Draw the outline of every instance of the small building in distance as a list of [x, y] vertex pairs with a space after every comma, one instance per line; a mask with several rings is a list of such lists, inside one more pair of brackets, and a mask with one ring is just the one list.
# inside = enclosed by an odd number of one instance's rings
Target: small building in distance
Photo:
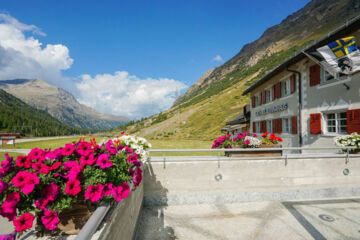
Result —
[[[252, 132], [260, 134], [267, 131], [275, 133], [284, 139], [283, 146], [288, 147], [300, 147], [305, 146], [312, 147], [334, 146], [334, 136], [356, 132], [360, 133], [360, 72], [352, 75], [345, 75], [339, 74], [335, 77], [326, 72], [321, 66], [301, 52], [282, 63], [244, 91], [243, 95], [250, 94], [251, 102], [250, 106], [251, 118], [250, 127]], [[353, 36], [360, 42], [360, 17], [354, 19], [304, 50], [308, 52], [314, 52], [318, 48], [344, 37]]]
[[246, 132], [250, 131], [250, 105], [245, 105], [243, 108], [243, 113], [239, 115], [233, 119], [231, 121], [227, 122], [225, 127], [221, 129], [222, 132], [229, 133], [233, 136], [235, 136], [239, 133], [242, 132]]

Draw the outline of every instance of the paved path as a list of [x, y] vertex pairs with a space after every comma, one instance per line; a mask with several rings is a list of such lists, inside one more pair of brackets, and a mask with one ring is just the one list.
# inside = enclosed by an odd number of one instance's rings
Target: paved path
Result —
[[219, 240], [226, 239], [233, 240], [237, 239], [258, 240], [268, 240], [272, 239], [281, 240], [305, 240], [309, 239], [324, 240], [339, 239], [343, 240], [352, 239], [360, 239], [360, 199], [353, 198], [351, 199], [334, 199], [281, 202], [277, 201], [239, 203], [214, 205], [210, 204], [192, 205], [181, 205], [149, 207], [144, 207], [140, 219], [137, 232], [137, 240], [148, 240], [152, 239], [165, 240], [170, 240], [174, 239], [181, 240], [189, 239], [206, 240]]

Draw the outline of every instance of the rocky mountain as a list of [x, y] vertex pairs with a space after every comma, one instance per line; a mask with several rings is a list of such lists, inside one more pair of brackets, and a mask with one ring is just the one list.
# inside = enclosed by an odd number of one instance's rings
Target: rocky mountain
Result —
[[1, 89], [0, 90], [0, 132], [7, 132], [20, 133], [21, 135], [44, 136], [67, 135], [89, 132], [84, 129], [74, 128], [67, 125], [61, 122], [55, 118], [45, 111], [34, 108], [17, 98]]
[[73, 95], [65, 90], [49, 84], [42, 80], [38, 79], [29, 80], [27, 79], [18, 79], [14, 80], [0, 81], [0, 88], [22, 100], [33, 107], [47, 111], [49, 114], [62, 122], [74, 127], [98, 129], [100, 130], [113, 128], [126, 122], [130, 120], [125, 117], [108, 115], [100, 113], [95, 110], [80, 103], [75, 99]]
[[268, 63], [264, 64], [265, 59], [274, 56], [278, 58], [277, 54], [287, 52], [280, 57], [285, 57], [292, 54], [293, 52], [317, 39], [325, 34], [331, 29], [343, 24], [351, 18], [360, 14], [360, 0], [311, 0], [305, 7], [290, 15], [279, 24], [269, 28], [264, 32], [260, 38], [251, 43], [247, 44], [232, 58], [223, 65], [211, 70], [204, 75], [198, 82], [191, 86], [185, 94], [179, 97], [175, 103], [177, 105], [190, 101], [193, 104], [219, 92], [240, 81], [250, 73], [259, 71], [259, 77], [272, 68], [279, 62], [275, 59]]
[[139, 134], [150, 138], [213, 139], [221, 134], [220, 130], [226, 123], [241, 113], [244, 105], [249, 103], [249, 96], [242, 96], [242, 92], [255, 81], [264, 76], [267, 72], [315, 41], [324, 36], [329, 32], [346, 23], [346, 21], [360, 14], [360, 0], [312, 0], [305, 7], [290, 15], [280, 23], [267, 29], [260, 38], [246, 45], [231, 59], [221, 66], [210, 70], [188, 89], [188, 91], [177, 99], [172, 108], [158, 115], [127, 125], [126, 131]]

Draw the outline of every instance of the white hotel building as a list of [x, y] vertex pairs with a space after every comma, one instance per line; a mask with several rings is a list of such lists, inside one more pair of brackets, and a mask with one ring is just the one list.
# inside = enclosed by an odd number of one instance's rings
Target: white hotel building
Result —
[[[334, 78], [315, 62], [301, 52], [295, 56], [287, 60], [244, 91], [243, 95], [250, 94], [251, 101], [250, 106], [251, 115], [250, 124], [251, 131], [260, 134], [266, 131], [275, 133], [284, 139], [283, 146], [287, 147], [310, 146], [314, 147], [335, 146], [333, 141], [335, 136], [355, 132], [360, 133], [360, 73], [356, 73], [350, 76], [344, 75], [339, 75]], [[342, 37], [355, 36], [360, 46], [360, 18], [357, 18], [339, 28], [305, 50], [311, 52]]]

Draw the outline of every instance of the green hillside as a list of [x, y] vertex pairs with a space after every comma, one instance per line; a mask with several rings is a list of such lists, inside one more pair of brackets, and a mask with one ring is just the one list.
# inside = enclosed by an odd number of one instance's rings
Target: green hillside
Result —
[[23, 134], [21, 135], [44, 136], [67, 135], [74, 134], [78, 134], [82, 133], [89, 132], [88, 130], [82, 130], [74, 128], [62, 123], [56, 119], [46, 112], [41, 110], [36, 109], [28, 105], [19, 99], [15, 97], [0, 89], [0, 132], [15, 132]]

